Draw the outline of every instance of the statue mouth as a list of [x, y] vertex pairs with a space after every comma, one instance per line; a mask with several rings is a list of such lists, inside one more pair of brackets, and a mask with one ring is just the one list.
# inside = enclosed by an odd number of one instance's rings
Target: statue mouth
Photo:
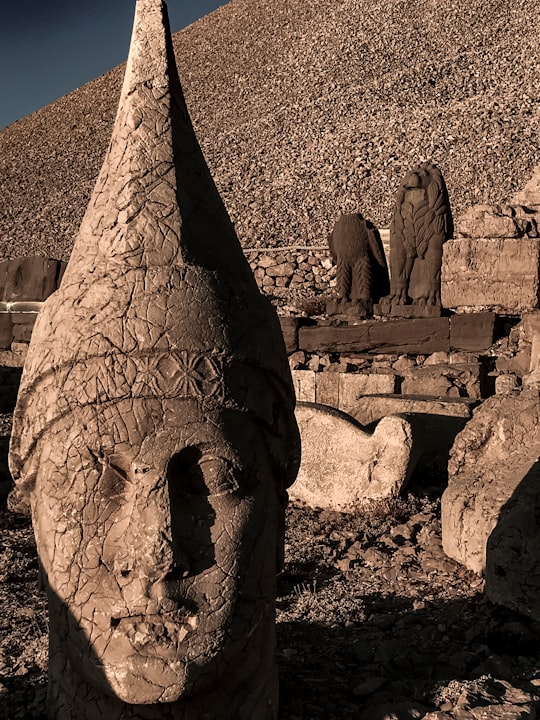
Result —
[[188, 614], [185, 609], [154, 614], [139, 614], [121, 617], [112, 617], [110, 623], [111, 630], [126, 637], [135, 650], [141, 650], [148, 646], [179, 646], [188, 636], [196, 631], [198, 624], [198, 619], [196, 615]]

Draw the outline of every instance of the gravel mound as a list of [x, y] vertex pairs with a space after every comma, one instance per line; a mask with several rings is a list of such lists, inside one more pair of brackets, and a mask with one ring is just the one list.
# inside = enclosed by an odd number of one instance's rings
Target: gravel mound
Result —
[[[323, 244], [339, 212], [359, 210], [381, 227], [390, 223], [396, 189], [408, 168], [422, 160], [431, 159], [443, 170], [455, 216], [473, 204], [505, 202], [526, 183], [539, 159], [539, 106], [540, 66], [537, 61], [540, 3], [494, 0], [286, 0], [234, 0], [176, 35], [175, 46], [186, 98], [204, 152], [244, 247]], [[41, 254], [67, 259], [108, 142], [124, 70], [120, 66], [83, 87], [0, 132], [0, 257]]]

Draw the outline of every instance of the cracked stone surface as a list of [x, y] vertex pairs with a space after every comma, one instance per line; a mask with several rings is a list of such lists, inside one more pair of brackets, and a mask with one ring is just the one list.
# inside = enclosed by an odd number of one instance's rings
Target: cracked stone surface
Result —
[[[537, 462], [540, 452], [540, 440], [538, 429], [540, 407], [538, 397], [523, 395], [493, 396], [475, 410], [472, 418], [456, 438], [450, 454], [448, 486], [443, 495], [441, 505], [442, 527], [442, 545], [448, 555], [475, 572], [482, 573], [486, 570], [486, 561], [490, 567], [490, 587], [496, 600], [538, 616], [538, 610], [530, 606], [530, 600], [523, 599], [537, 592], [538, 578], [525, 572], [526, 567], [535, 567], [538, 554], [537, 522], [534, 518], [538, 515]], [[520, 568], [513, 568], [518, 550]], [[514, 582], [511, 591], [506, 587], [511, 576]]]
[[29, 495], [41, 569], [50, 611], [48, 715], [56, 720], [71, 718], [270, 719], [277, 715], [277, 676], [275, 644], [275, 578], [282, 559], [286, 487], [294, 480], [299, 460], [299, 440], [294, 414], [294, 393], [277, 317], [258, 289], [200, 150], [185, 105], [175, 65], [165, 7], [161, 0], [138, 0], [125, 80], [110, 146], [59, 290], [46, 301], [34, 330], [14, 418], [9, 464], [19, 491]]

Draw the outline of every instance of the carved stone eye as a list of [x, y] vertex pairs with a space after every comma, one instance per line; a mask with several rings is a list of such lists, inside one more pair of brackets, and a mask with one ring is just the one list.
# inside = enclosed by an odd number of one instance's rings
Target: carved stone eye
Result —
[[230, 461], [225, 458], [211, 455], [204, 455], [198, 447], [188, 447], [173, 456], [169, 462], [167, 473], [170, 498], [186, 499], [186, 497], [201, 497], [231, 494], [240, 490], [240, 486], [237, 477], [238, 473]]
[[201, 460], [200, 465], [203, 476], [210, 495], [226, 495], [240, 491], [240, 486], [234, 468], [230, 462], [222, 458], [208, 457]]

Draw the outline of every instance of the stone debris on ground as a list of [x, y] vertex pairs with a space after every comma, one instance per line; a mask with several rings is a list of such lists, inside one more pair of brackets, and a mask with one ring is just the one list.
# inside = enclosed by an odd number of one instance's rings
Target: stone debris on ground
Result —
[[[277, 608], [281, 694], [280, 720], [413, 720], [507, 720], [536, 719], [540, 704], [540, 623], [489, 602], [484, 596], [483, 579], [446, 557], [441, 548], [438, 490], [417, 484], [402, 498], [372, 506], [370, 513], [346, 514], [328, 510], [314, 510], [292, 501], [287, 511], [286, 566], [279, 580]], [[37, 560], [29, 519], [2, 509], [0, 517], [2, 543], [0, 565], [0, 719], [44, 720], [47, 655], [47, 616], [44, 597], [37, 585]]]

